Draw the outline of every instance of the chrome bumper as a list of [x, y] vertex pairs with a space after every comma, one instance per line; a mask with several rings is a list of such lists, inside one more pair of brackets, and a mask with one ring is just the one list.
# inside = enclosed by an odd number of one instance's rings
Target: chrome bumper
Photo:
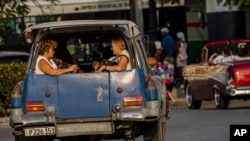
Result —
[[62, 120], [63, 121], [58, 122], [54, 115], [49, 116], [44, 113], [30, 114], [24, 114], [22, 108], [11, 109], [10, 118], [10, 125], [12, 128], [23, 127], [36, 127], [41, 125], [44, 126], [48, 125], [49, 126], [55, 126], [56, 130], [56, 136], [60, 137], [67, 136], [84, 135], [97, 134], [110, 134], [114, 133], [114, 121], [146, 121], [150, 116], [150, 120], [154, 120], [153, 119], [157, 120], [161, 115], [161, 105], [159, 101], [151, 101], [146, 103], [146, 107], [144, 109], [141, 107], [130, 107], [124, 108], [119, 112], [112, 112], [112, 118], [107, 119], [107, 118], [101, 121], [97, 119], [89, 121], [85, 119], [70, 119], [71, 122]]
[[246, 95], [250, 96], [250, 87], [246, 87], [248, 88], [247, 90], [244, 86], [244, 88], [236, 88], [238, 89], [234, 88], [233, 88], [229, 86], [227, 86], [226, 89], [229, 95], [232, 96], [248, 96]]
[[132, 107], [127, 107], [123, 108], [120, 112], [112, 112], [112, 119], [114, 120], [131, 121], [143, 121], [150, 117], [152, 120], [152, 117], [156, 119], [158, 119], [161, 115], [161, 105], [159, 101], [147, 101], [146, 103], [146, 107], [142, 109], [141, 107], [136, 107], [138, 106]]

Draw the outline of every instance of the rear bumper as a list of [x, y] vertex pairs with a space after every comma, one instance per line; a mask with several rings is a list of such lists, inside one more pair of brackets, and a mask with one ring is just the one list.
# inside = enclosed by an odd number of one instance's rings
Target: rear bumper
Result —
[[[24, 114], [22, 108], [11, 109], [10, 118], [10, 126], [13, 128], [17, 128], [21, 129], [25, 127], [29, 127], [50, 126], [54, 126], [56, 131], [56, 137], [71, 136], [80, 135], [103, 134], [110, 134], [114, 133], [114, 123], [117, 121], [131, 121], [131, 122], [151, 120], [157, 120], [162, 114], [159, 101], [150, 101], [152, 102], [147, 102], [146, 107], [142, 109], [141, 107], [135, 107], [125, 108], [118, 112], [112, 112], [112, 117], [104, 117], [88, 119], [83, 118], [73, 119], [56, 119], [54, 115], [49, 116], [44, 113], [28, 114]], [[21, 131], [18, 131], [19, 136]]]
[[241, 96], [248, 97], [248, 95], [250, 99], [250, 87], [239, 88], [235, 89], [237, 88], [233, 88], [229, 86], [227, 86], [226, 89], [229, 95], [229, 96], [236, 97]]
[[76, 119], [70, 120], [66, 120], [63, 124], [62, 120], [56, 121], [55, 116], [51, 116], [51, 117], [47, 116], [43, 113], [33, 114], [28, 114], [24, 115], [21, 111], [23, 110], [20, 108], [16, 109], [12, 109], [11, 111], [10, 120], [10, 126], [13, 128], [17, 128], [22, 129], [22, 131], [15, 131], [14, 134], [17, 135], [21, 135], [26, 133], [23, 130], [25, 127], [34, 128], [39, 128], [40, 126], [44, 127], [48, 126], [51, 127], [55, 127], [57, 137], [72, 136], [81, 135], [102, 134], [110, 134], [114, 133], [114, 123], [110, 121], [112, 120], [106, 121], [101, 121], [83, 122], [83, 120]]

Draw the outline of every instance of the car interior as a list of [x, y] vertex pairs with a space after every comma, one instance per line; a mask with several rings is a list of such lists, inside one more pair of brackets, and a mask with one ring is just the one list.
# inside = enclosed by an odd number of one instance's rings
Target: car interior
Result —
[[[77, 35], [73, 34], [61, 36], [49, 36], [44, 39], [50, 38], [55, 39], [58, 43], [58, 45], [55, 51], [54, 58], [56, 58], [62, 60], [63, 64], [77, 64], [83, 72], [93, 72], [94, 70], [92, 66], [92, 61], [96, 61], [103, 62], [114, 56], [112, 51], [111, 48], [111, 39], [112, 37], [120, 35], [119, 33], [88, 33], [84, 34], [81, 34]], [[65, 65], [61, 65], [60, 67], [65, 67]], [[127, 49], [129, 52], [128, 48]]]
[[[218, 45], [210, 47], [209, 46], [208, 53], [208, 61], [210, 61], [214, 59], [215, 57], [216, 59], [216, 53], [215, 53], [217, 48], [219, 48], [223, 51], [226, 51], [224, 50], [229, 49], [234, 55], [238, 55], [240, 57], [249, 57], [250, 55], [250, 43], [244, 43], [240, 42], [238, 43], [234, 43], [227, 45]], [[230, 53], [229, 55], [231, 55]]]

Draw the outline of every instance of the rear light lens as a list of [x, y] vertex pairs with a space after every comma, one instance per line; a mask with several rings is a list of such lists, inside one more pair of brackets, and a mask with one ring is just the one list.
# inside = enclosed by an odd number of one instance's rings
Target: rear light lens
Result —
[[151, 89], [156, 89], [156, 87], [154, 81], [151, 77], [148, 77], [147, 82], [148, 87], [147, 85], [147, 87]]
[[232, 87], [233, 89], [236, 85], [236, 84], [235, 80], [233, 80], [232, 78], [228, 81], [228, 85]]
[[147, 83], [146, 97], [147, 101], [155, 100], [159, 99], [158, 98], [156, 87], [154, 80], [150, 77], [148, 77], [147, 80], [146, 84]]
[[166, 95], [166, 100], [172, 100], [170, 92], [167, 92]]
[[142, 96], [138, 95], [136, 96], [125, 96], [123, 102], [124, 106], [141, 106], [142, 104]]
[[27, 101], [26, 104], [26, 111], [29, 112], [33, 112], [44, 111], [45, 110], [45, 106], [43, 101]]

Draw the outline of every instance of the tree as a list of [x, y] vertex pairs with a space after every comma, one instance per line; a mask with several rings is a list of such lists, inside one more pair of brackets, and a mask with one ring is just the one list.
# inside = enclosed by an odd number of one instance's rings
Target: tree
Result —
[[[0, 25], [2, 25], [6, 23], [8, 19], [19, 17], [23, 17], [30, 13], [30, 9], [28, 5], [28, 2], [32, 3], [41, 9], [42, 12], [43, 10], [43, 8], [38, 1], [39, 0], [1, 0], [0, 3]], [[60, 0], [42, 0], [46, 2], [47, 2], [49, 6], [53, 6], [60, 2], [58, 1]]]

